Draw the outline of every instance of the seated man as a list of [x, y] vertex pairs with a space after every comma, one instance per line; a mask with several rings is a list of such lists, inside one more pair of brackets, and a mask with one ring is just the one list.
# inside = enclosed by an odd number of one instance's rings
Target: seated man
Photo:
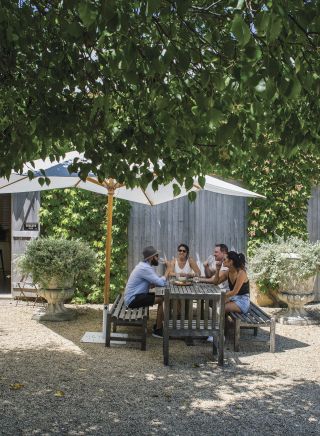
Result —
[[161, 287], [166, 285], [166, 281], [169, 273], [168, 268], [165, 273], [164, 276], [160, 277], [154, 271], [153, 266], [157, 266], [159, 262], [159, 252], [153, 246], [149, 246], [143, 249], [143, 261], [139, 262], [133, 270], [130, 275], [125, 289], [124, 300], [127, 307], [132, 308], [147, 306], [153, 306], [155, 303], [158, 304], [157, 321], [153, 329], [153, 336], [162, 338], [163, 309], [163, 297], [156, 297], [154, 293], [149, 292], [150, 288], [152, 285]]
[[[229, 270], [223, 264], [224, 259], [228, 252], [228, 247], [224, 244], [216, 244], [214, 249], [213, 256], [212, 255], [203, 263], [204, 267], [205, 275], [208, 278], [214, 277], [217, 269], [217, 267], [221, 267], [220, 272], [225, 272]], [[229, 290], [229, 285], [227, 280], [219, 284], [220, 288], [227, 291]]]

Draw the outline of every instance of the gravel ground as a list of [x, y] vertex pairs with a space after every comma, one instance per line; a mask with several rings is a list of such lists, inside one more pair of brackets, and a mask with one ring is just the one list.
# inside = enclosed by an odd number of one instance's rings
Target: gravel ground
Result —
[[[102, 320], [102, 306], [77, 306], [78, 318], [74, 321], [44, 324], [30, 320], [35, 308], [22, 302], [16, 307], [13, 301], [0, 301], [0, 354], [1, 435], [165, 435], [255, 435], [260, 433], [273, 435], [294, 434], [320, 434], [320, 326], [286, 326], [277, 324], [277, 353], [269, 354], [265, 343], [251, 343], [252, 333], [246, 333], [241, 352], [235, 354], [227, 340], [225, 366], [220, 369], [212, 359], [210, 344], [200, 341], [191, 347], [178, 340], [170, 342], [170, 367], [164, 367], [162, 361], [162, 340], [148, 336], [147, 352], [142, 352], [137, 344], [117, 346], [107, 349], [101, 344], [86, 344], [79, 341], [85, 331], [100, 331]], [[257, 337], [266, 340], [268, 335], [262, 330]], [[153, 312], [148, 326], [150, 330], [156, 316]]]

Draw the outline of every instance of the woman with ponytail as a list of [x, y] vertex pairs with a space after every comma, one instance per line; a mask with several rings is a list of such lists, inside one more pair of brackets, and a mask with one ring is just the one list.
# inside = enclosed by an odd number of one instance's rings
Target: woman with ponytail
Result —
[[229, 271], [220, 271], [221, 267], [221, 263], [216, 263], [216, 271], [215, 276], [209, 279], [201, 279], [202, 282], [209, 282], [217, 285], [228, 279], [228, 281], [230, 290], [226, 292], [227, 301], [225, 307], [225, 313], [232, 312], [245, 313], [249, 312], [250, 302], [249, 290], [250, 292], [249, 282], [245, 267], [246, 260], [244, 254], [233, 251], [229, 251], [226, 256], [223, 262], [224, 265]]

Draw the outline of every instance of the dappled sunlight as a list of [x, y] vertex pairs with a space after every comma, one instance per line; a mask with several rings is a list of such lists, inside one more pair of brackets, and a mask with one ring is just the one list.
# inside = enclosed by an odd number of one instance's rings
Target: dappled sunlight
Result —
[[16, 306], [11, 308], [17, 314], [18, 322], [14, 323], [8, 321], [8, 313], [5, 309], [5, 307], [1, 307], [0, 332], [0, 342], [2, 352], [7, 353], [13, 351], [41, 350], [46, 351], [66, 351], [73, 354], [85, 354], [83, 350], [75, 343], [62, 335], [54, 331], [50, 327], [51, 323], [47, 324], [41, 323], [31, 319], [33, 313], [37, 310], [32, 307], [26, 306]]
[[25, 337], [22, 336], [13, 342], [12, 343], [8, 337], [6, 341], [6, 335], [1, 334], [0, 337], [1, 347], [1, 351], [5, 353], [13, 351], [24, 351], [31, 350], [35, 351], [38, 350], [60, 352], [67, 352], [75, 354], [86, 354], [82, 349], [71, 341], [66, 339], [59, 335], [50, 331], [44, 341], [42, 338], [41, 344], [34, 344], [25, 341]]
[[[194, 346], [186, 346], [185, 341], [173, 340], [170, 344], [170, 366], [163, 366], [162, 341], [148, 335], [146, 352], [141, 351], [138, 343], [127, 344], [105, 348], [103, 344], [89, 344], [79, 342], [85, 331], [97, 331], [101, 326], [101, 311], [88, 307], [78, 309], [78, 317], [75, 321], [52, 323], [40, 323], [31, 319], [34, 309], [29, 306], [11, 307], [0, 307], [0, 342], [4, 353], [0, 354], [2, 369], [0, 380], [0, 399], [4, 401], [6, 409], [6, 422], [11, 429], [21, 428], [21, 434], [78, 434], [89, 435], [112, 434], [146, 434], [151, 435], [174, 434], [212, 434], [212, 429], [221, 435], [226, 429], [233, 434], [258, 434], [263, 427], [265, 434], [271, 434], [271, 429], [275, 429], [274, 434], [314, 433], [320, 422], [320, 412], [318, 407], [320, 363], [318, 358], [320, 341], [319, 328], [277, 326], [278, 352], [274, 354], [270, 353], [265, 345], [250, 344], [251, 334], [239, 353], [234, 353], [228, 343], [225, 355], [225, 364], [222, 369], [212, 357], [212, 347], [205, 341], [195, 341]], [[150, 334], [153, 318], [148, 327]]]

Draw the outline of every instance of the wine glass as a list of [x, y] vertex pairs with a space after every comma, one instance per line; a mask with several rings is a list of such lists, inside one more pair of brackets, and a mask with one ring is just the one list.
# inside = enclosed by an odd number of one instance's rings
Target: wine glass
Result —
[[193, 278], [193, 282], [195, 283], [195, 288], [198, 289], [198, 285], [200, 281], [200, 277], [197, 275], [196, 274]]

